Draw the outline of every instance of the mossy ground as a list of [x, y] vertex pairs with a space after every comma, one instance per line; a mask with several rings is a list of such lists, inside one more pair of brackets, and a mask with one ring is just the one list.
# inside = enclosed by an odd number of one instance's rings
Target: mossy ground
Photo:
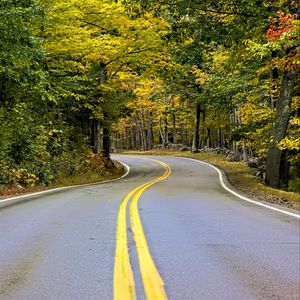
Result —
[[248, 195], [249, 197], [281, 205], [289, 208], [298, 209], [300, 208], [300, 194], [272, 188], [264, 184], [263, 179], [254, 175], [255, 170], [249, 167], [243, 162], [228, 162], [225, 157], [220, 155], [209, 153], [196, 153], [172, 151], [156, 150], [152, 150], [150, 151], [129, 151], [123, 153], [129, 154], [164, 155], [182, 157], [187, 157], [201, 160], [212, 164], [223, 170], [227, 175], [229, 181], [235, 188]]

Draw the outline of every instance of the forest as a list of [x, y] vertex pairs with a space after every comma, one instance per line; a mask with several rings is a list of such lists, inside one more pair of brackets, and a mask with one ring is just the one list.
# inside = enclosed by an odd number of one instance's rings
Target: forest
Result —
[[254, 158], [264, 167], [264, 181], [269, 186], [300, 193], [300, 108], [299, 75], [300, 54], [299, 49], [299, 2], [290, 0], [222, 0], [218, 1], [166, 0], [0, 0], [0, 186], [16, 183], [26, 186], [54, 184], [58, 178], [103, 171], [113, 167], [110, 157], [110, 151], [164, 149], [175, 149], [196, 152], [205, 150], [230, 153], [230, 159], [248, 161]]

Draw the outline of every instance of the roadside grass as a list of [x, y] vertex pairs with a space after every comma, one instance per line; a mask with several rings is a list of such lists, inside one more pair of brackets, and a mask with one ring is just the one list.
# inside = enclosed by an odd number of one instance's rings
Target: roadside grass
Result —
[[155, 150], [149, 151], [127, 151], [122, 153], [126, 154], [143, 155], [163, 155], [181, 157], [186, 157], [201, 160], [209, 163], [223, 170], [227, 175], [229, 182], [238, 190], [253, 198], [264, 201], [299, 210], [300, 208], [300, 194], [272, 188], [264, 184], [263, 179], [254, 175], [255, 169], [249, 167], [243, 162], [228, 162], [224, 156], [211, 153], [197, 153], [173, 151]]
[[121, 176], [125, 173], [123, 165], [122, 165], [118, 162], [114, 161], [115, 169], [111, 171], [107, 171], [103, 174], [93, 173], [80, 174], [70, 177], [63, 177], [59, 178], [56, 182], [56, 186], [63, 186], [78, 185], [83, 184], [100, 182], [102, 181], [115, 179]]
[[85, 184], [102, 182], [102, 181], [115, 179], [121, 177], [125, 172], [123, 165], [118, 162], [114, 161], [115, 169], [110, 171], [106, 171], [104, 174], [94, 173], [76, 174], [78, 175], [67, 177], [58, 177], [55, 183], [47, 186], [43, 185], [38, 185], [31, 187], [22, 187], [17, 185], [5, 186], [0, 187], [0, 199], [27, 193], [31, 193], [55, 188], [65, 186], [69, 186]]

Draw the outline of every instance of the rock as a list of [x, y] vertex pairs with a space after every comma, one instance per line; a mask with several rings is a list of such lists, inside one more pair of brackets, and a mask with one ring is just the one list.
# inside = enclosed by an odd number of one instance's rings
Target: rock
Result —
[[247, 166], [251, 168], [258, 168], [259, 164], [258, 165], [258, 160], [254, 158], [250, 159], [247, 163]]
[[191, 148], [187, 146], [184, 146], [180, 148], [179, 151], [183, 151], [181, 152], [186, 151], [191, 151]]
[[264, 170], [263, 161], [259, 158], [251, 158], [247, 163], [248, 167], [253, 168], [258, 168], [262, 166]]
[[178, 144], [168, 143], [167, 145], [166, 143], [165, 149], [162, 144], [158, 144], [153, 146], [153, 149], [156, 150], [164, 150], [164, 149], [172, 151], [190, 151], [191, 149], [190, 147], [182, 144]]
[[255, 176], [258, 177], [264, 178], [263, 177], [263, 172], [260, 170], [259, 170], [255, 172]]
[[232, 162], [236, 161], [235, 157], [233, 153], [231, 153], [227, 155], [226, 158], [228, 161]]
[[161, 144], [157, 144], [153, 146], [153, 149], [156, 150], [161, 150], [162, 149], [162, 145]]

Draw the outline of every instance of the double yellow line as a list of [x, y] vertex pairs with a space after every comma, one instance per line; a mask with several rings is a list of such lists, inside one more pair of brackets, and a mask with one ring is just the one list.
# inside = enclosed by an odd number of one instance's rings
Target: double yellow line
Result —
[[144, 191], [151, 186], [167, 178], [171, 173], [170, 167], [165, 163], [161, 161], [151, 159], [164, 167], [165, 171], [163, 175], [151, 181], [145, 183], [132, 190], [123, 200], [119, 209], [117, 224], [116, 247], [114, 273], [114, 300], [135, 300], [136, 296], [134, 278], [129, 258], [127, 239], [127, 232], [126, 209], [128, 203], [132, 197], [132, 200], [130, 206], [130, 220], [137, 252], [141, 275], [145, 293], [147, 300], [166, 300], [167, 298], [164, 288], [164, 283], [160, 276], [151, 256], [147, 243], [138, 211], [138, 200]]

